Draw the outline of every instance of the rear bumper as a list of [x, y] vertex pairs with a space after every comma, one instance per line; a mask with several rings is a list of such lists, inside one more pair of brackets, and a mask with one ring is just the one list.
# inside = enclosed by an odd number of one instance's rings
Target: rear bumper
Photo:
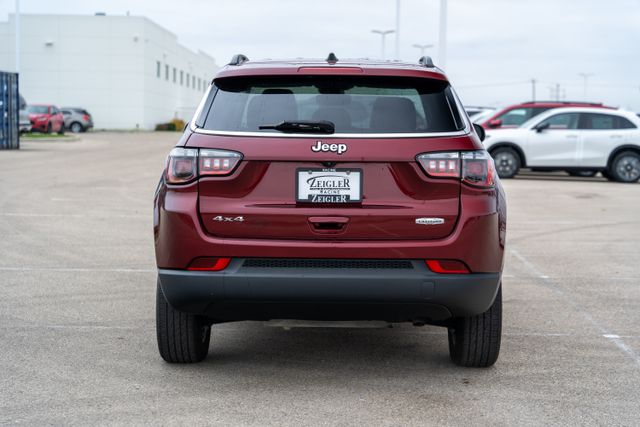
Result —
[[473, 315], [486, 311], [494, 301], [500, 284], [500, 273], [453, 274], [437, 274], [430, 271], [422, 261], [409, 261], [409, 268], [297, 268], [247, 267], [243, 258], [235, 258], [223, 272], [201, 272], [159, 269], [160, 284], [167, 301], [175, 308], [181, 311], [208, 316], [217, 321], [287, 319], [357, 320], [415, 321], [438, 322], [454, 317]]

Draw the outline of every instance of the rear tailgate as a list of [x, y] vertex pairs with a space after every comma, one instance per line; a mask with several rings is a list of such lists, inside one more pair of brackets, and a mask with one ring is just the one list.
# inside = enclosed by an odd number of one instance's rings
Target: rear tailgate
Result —
[[[444, 238], [454, 230], [459, 214], [460, 182], [455, 179], [440, 179], [427, 177], [415, 160], [417, 154], [431, 152], [475, 149], [469, 137], [440, 139], [433, 138], [376, 139], [364, 138], [325, 138], [326, 142], [347, 145], [347, 151], [341, 154], [311, 151], [318, 139], [303, 137], [254, 137], [193, 134], [187, 143], [188, 147], [227, 149], [242, 153], [244, 157], [238, 168], [231, 176], [223, 177], [201, 178], [199, 182], [199, 212], [204, 229], [212, 235], [224, 238], [330, 240], [427, 240]], [[309, 176], [309, 171], [332, 175], [333, 171], [348, 172], [354, 176], [361, 173], [361, 180], [354, 179], [350, 184], [360, 186], [361, 196], [359, 200], [342, 203], [314, 203], [297, 199], [297, 181]]]

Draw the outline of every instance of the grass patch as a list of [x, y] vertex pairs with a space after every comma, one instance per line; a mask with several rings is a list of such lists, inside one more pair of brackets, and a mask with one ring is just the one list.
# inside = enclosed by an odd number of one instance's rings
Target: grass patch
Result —
[[28, 134], [23, 134], [19, 137], [23, 140], [27, 140], [50, 139], [63, 139], [61, 140], [73, 138], [69, 135], [60, 135], [56, 133], [49, 134], [41, 133], [26, 133]]

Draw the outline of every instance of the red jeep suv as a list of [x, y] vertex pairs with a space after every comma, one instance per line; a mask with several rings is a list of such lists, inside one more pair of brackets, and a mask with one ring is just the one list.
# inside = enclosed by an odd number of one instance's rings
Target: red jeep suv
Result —
[[252, 62], [239, 54], [217, 74], [176, 147], [171, 150], [155, 196], [154, 229], [158, 275], [157, 298], [157, 334], [160, 356], [170, 363], [198, 362], [207, 356], [212, 324], [232, 321], [289, 319], [310, 320], [372, 320], [448, 327], [450, 356], [457, 365], [483, 367], [494, 364], [499, 354], [501, 331], [501, 280], [506, 224], [505, 197], [490, 156], [482, 147], [483, 129], [470, 123], [444, 73], [426, 56], [419, 63], [340, 61], [332, 54], [325, 60], [308, 60]]

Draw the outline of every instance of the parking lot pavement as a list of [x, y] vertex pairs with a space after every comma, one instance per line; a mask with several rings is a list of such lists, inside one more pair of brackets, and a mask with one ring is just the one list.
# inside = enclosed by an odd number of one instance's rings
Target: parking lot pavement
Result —
[[91, 133], [72, 143], [25, 143], [20, 151], [0, 152], [0, 424], [105, 424], [334, 425], [454, 425], [458, 424], [539, 425], [638, 425], [640, 418], [640, 186], [610, 183], [603, 180], [529, 174], [505, 182], [509, 205], [508, 247], [504, 280], [504, 329], [502, 354], [496, 366], [489, 369], [462, 369], [449, 363], [445, 329], [402, 325], [391, 328], [279, 328], [252, 322], [222, 324], [213, 328], [210, 355], [202, 365], [174, 366], [160, 361], [155, 344], [154, 309], [155, 278], [152, 231], [152, 197], [165, 157], [178, 136], [172, 133]]

